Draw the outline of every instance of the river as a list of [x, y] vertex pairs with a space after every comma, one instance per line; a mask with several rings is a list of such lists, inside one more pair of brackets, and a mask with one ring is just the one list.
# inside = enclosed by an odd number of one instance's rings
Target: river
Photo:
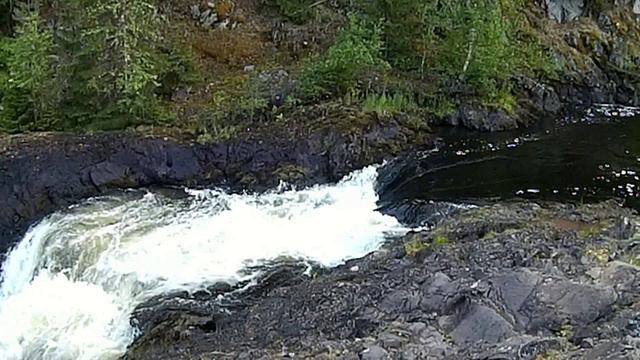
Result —
[[229, 194], [219, 189], [201, 190], [185, 189], [181, 197], [161, 191], [128, 191], [118, 195], [94, 198], [51, 215], [32, 227], [3, 263], [0, 290], [0, 359], [116, 359], [123, 355], [138, 331], [128, 320], [136, 306], [155, 296], [181, 290], [196, 291], [219, 281], [234, 283], [251, 280], [256, 274], [245, 270], [264, 261], [287, 257], [302, 258], [311, 265], [333, 266], [375, 250], [390, 236], [400, 236], [410, 230], [394, 218], [376, 211], [381, 203], [417, 199], [469, 203], [525, 198], [564, 201], [594, 201], [616, 197], [622, 198], [631, 206], [637, 206], [640, 168], [640, 118], [635, 117], [637, 109], [601, 106], [575, 117], [543, 122], [532, 128], [497, 134], [467, 133], [461, 130], [441, 130], [442, 141], [438, 149], [409, 158], [399, 176], [380, 196], [375, 192], [377, 167], [373, 166], [354, 172], [338, 183], [297, 190], [283, 186], [263, 194]]

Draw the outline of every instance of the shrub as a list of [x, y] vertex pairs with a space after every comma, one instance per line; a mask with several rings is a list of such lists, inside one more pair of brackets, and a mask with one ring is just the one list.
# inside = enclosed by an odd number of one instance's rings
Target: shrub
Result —
[[386, 46], [385, 51], [385, 56], [393, 65], [402, 69], [408, 69], [413, 67], [420, 56], [420, 53], [417, 48], [419, 40], [422, 36], [422, 29], [427, 23], [426, 15], [429, 15], [425, 11], [427, 4], [435, 2], [432, 0], [423, 1], [417, 0], [357, 0], [356, 5], [362, 15], [372, 22], [379, 21], [384, 35], [383, 39]]
[[194, 52], [189, 49], [185, 49], [179, 44], [169, 44], [161, 49], [162, 56], [157, 56], [158, 68], [158, 86], [156, 89], [156, 93], [166, 99], [170, 99], [174, 92], [179, 86], [196, 84], [202, 81], [202, 75], [198, 64]]
[[[357, 4], [363, 16], [369, 20], [382, 19], [387, 60], [400, 69], [426, 75], [432, 80], [441, 81], [441, 86], [448, 82], [447, 86], [457, 83], [456, 87], [478, 95], [488, 103], [497, 103], [505, 98], [502, 90], [508, 89], [510, 80], [516, 73], [533, 74], [541, 72], [547, 75], [553, 72], [551, 58], [537, 42], [535, 38], [525, 30], [524, 10], [525, 2], [520, 0], [361, 0]], [[502, 99], [495, 99], [498, 94]]]
[[[160, 22], [155, 5], [144, 0], [98, 0], [87, 6], [86, 11], [76, 14], [75, 19], [82, 25], [80, 41], [84, 44], [80, 53], [84, 68], [90, 68], [89, 72], [75, 72], [79, 77], [74, 86], [85, 86], [85, 91], [93, 96], [98, 111], [106, 109], [105, 117], [116, 117], [127, 118], [132, 123], [143, 123], [151, 121], [149, 108], [153, 108], [155, 101], [154, 92], [158, 84], [160, 69], [158, 59], [162, 57], [155, 48], [160, 39]], [[78, 119], [80, 125], [87, 123], [82, 119]], [[72, 99], [76, 102], [80, 99]]]
[[13, 12], [12, 8], [13, 2], [9, 0], [0, 0], [0, 34], [5, 33], [9, 33], [12, 25], [11, 16], [12, 12]]
[[[128, 126], [154, 122], [159, 113], [165, 113], [156, 97], [156, 90], [164, 73], [176, 73], [181, 81], [185, 72], [169, 56], [156, 50], [161, 42], [160, 33], [160, 19], [154, 3], [143, 0], [68, 0], [53, 8], [49, 2], [25, 1], [13, 3], [15, 10], [15, 37], [4, 40], [0, 47], [0, 78], [7, 78], [0, 85], [1, 107], [0, 129], [8, 132], [86, 128], [95, 129], [116, 129]], [[40, 13], [47, 13], [48, 27], [41, 19]]]
[[300, 85], [302, 92], [302, 96], [306, 101], [325, 97], [336, 96], [356, 95], [359, 91], [358, 79], [368, 68], [383, 69], [390, 67], [383, 57], [384, 46], [382, 38], [383, 33], [380, 24], [368, 22], [355, 16], [350, 16], [348, 25], [339, 35], [335, 44], [328, 49], [326, 55], [311, 59], [304, 64], [300, 76]]
[[316, 0], [262, 0], [263, 4], [278, 11], [281, 15], [295, 23], [301, 24], [311, 19], [314, 14], [314, 5], [316, 4]]

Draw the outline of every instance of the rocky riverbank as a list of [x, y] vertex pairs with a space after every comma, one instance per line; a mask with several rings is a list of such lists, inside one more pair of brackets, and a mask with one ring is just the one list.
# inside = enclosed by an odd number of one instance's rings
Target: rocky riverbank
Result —
[[[284, 180], [297, 185], [334, 181], [354, 169], [395, 156], [404, 151], [429, 147], [433, 137], [428, 127], [438, 123], [484, 131], [499, 131], [524, 126], [543, 117], [559, 117], [566, 109], [600, 103], [639, 104], [637, 75], [628, 69], [639, 66], [640, 32], [634, 3], [615, 0], [615, 6], [594, 7], [581, 1], [547, 1], [545, 6], [530, 6], [526, 17], [528, 25], [550, 47], [560, 68], [558, 77], [535, 79], [524, 77], [514, 79], [513, 89], [518, 105], [515, 113], [485, 107], [473, 101], [463, 104], [450, 115], [439, 118], [428, 114], [384, 114], [364, 111], [358, 106], [350, 106], [340, 101], [302, 105], [281, 114], [283, 119], [278, 120], [270, 110], [241, 120], [228, 140], [204, 141], [196, 135], [171, 128], [153, 136], [148, 130], [101, 133], [90, 135], [54, 134], [20, 135], [0, 137], [0, 196], [4, 201], [0, 214], [0, 251], [5, 252], [34, 221], [58, 208], [113, 189], [159, 185], [197, 186], [202, 185], [226, 186], [235, 190], [262, 190]], [[256, 26], [230, 33], [254, 31], [259, 35], [271, 26], [278, 27], [281, 41], [271, 44], [284, 51], [309, 38], [320, 42], [308, 44], [313, 49], [329, 46], [325, 37], [310, 36], [315, 22], [296, 27], [300, 31], [292, 32], [292, 25], [257, 15], [255, 4], [238, 4], [235, 11], [255, 15]], [[262, 72], [258, 77], [257, 96], [270, 103], [293, 90], [297, 82], [286, 70]], [[175, 10], [178, 17], [185, 16], [186, 3], [180, 2]], [[339, 8], [331, 10], [335, 16], [341, 17]], [[184, 111], [199, 113], [198, 106]]]
[[220, 186], [235, 191], [260, 191], [277, 185], [281, 181], [300, 186], [336, 181], [353, 170], [388, 158], [410, 149], [431, 146], [430, 133], [402, 116], [385, 118], [367, 117], [362, 122], [353, 122], [352, 118], [332, 117], [330, 107], [321, 107], [314, 112], [307, 108], [309, 117], [297, 124], [280, 124], [251, 128], [228, 142], [203, 144], [186, 135], [144, 135], [137, 132], [111, 132], [82, 135], [54, 133], [0, 137], [0, 197], [3, 201], [0, 212], [0, 252], [5, 253], [24, 233], [28, 226], [49, 213], [85, 198], [107, 193], [114, 190], [155, 186]]
[[[415, 202], [393, 209], [393, 214], [412, 224], [428, 218], [436, 227], [391, 240], [380, 250], [334, 269], [315, 269], [309, 277], [306, 266], [294, 262], [265, 271], [257, 285], [241, 291], [224, 283], [197, 294], [171, 294], [138, 307], [132, 319], [142, 332], [127, 354], [126, 359], [275, 358], [368, 359], [634, 359], [640, 357], [639, 275], [637, 251], [639, 216], [614, 202], [580, 206], [550, 203], [508, 203], [464, 209], [449, 205]], [[514, 113], [484, 106], [470, 99], [446, 117], [367, 113], [339, 101], [304, 105], [277, 115], [271, 109], [233, 124], [235, 131], [228, 139], [215, 141], [172, 130], [152, 134], [146, 131], [122, 131], [84, 135], [56, 133], [5, 136], [0, 138], [0, 252], [5, 253], [32, 223], [55, 210], [86, 198], [125, 188], [161, 186], [222, 186], [234, 191], [260, 191], [284, 181], [300, 186], [335, 181], [350, 171], [413, 150], [429, 148], [435, 140], [429, 125], [443, 124], [483, 131], [506, 130], [524, 126], [542, 117], [558, 117], [569, 107], [605, 102], [638, 105], [639, 28], [635, 3], [615, 0], [613, 8], [597, 9], [580, 1], [546, 1], [546, 6], [533, 8], [527, 18], [534, 31], [543, 34], [561, 68], [558, 78], [516, 78], [513, 89], [518, 105]], [[295, 82], [285, 70], [263, 71], [259, 97], [272, 105]], [[307, 41], [310, 28], [280, 24], [277, 35], [281, 46], [301, 49], [297, 41]], [[275, 84], [270, 73], [285, 74]], [[330, 42], [310, 46], [326, 48]]]
[[[282, 265], [267, 272], [253, 289], [232, 292], [229, 286], [214, 287], [209, 294], [177, 294], [148, 302], [137, 309], [132, 320], [142, 328], [142, 335], [130, 348], [126, 359], [197, 359], [201, 358], [256, 359], [290, 358], [345, 359], [634, 359], [640, 356], [639, 280], [640, 269], [632, 264], [638, 262], [638, 227], [640, 219], [635, 213], [612, 202], [582, 206], [515, 202], [465, 209], [441, 206], [449, 216], [440, 218], [433, 229], [413, 232], [400, 239], [394, 239], [378, 251], [334, 269], [318, 269], [307, 276], [302, 264]], [[434, 206], [415, 203], [413, 210], [425, 218], [434, 213]]]

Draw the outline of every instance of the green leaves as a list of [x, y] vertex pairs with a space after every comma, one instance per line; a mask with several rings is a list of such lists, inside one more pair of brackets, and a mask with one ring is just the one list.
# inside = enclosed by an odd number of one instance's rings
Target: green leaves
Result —
[[[98, 0], [91, 5], [85, 15], [77, 14], [84, 17], [80, 40], [85, 44], [82, 56], [82, 67], [88, 67], [94, 71], [78, 73], [79, 80], [84, 80], [88, 87], [87, 91], [94, 94], [99, 105], [109, 105], [110, 111], [114, 111], [124, 117], [128, 117], [134, 122], [147, 122], [148, 109], [155, 100], [154, 92], [157, 87], [160, 73], [160, 59], [163, 55], [154, 50], [160, 39], [160, 19], [156, 11], [155, 5], [144, 0]], [[75, 85], [81, 87], [82, 81]]]
[[312, 59], [303, 66], [301, 77], [301, 85], [304, 97], [308, 99], [314, 99], [331, 95], [346, 96], [358, 91], [358, 80], [360, 73], [370, 68], [385, 69], [389, 67], [383, 56], [384, 47], [382, 26], [378, 23], [371, 23], [357, 17], [351, 16], [347, 27], [340, 34], [335, 44], [327, 51], [326, 55]]
[[57, 112], [60, 97], [59, 86], [55, 83], [56, 77], [54, 69], [55, 58], [52, 54], [53, 48], [53, 32], [43, 25], [37, 10], [20, 3], [16, 8], [15, 17], [18, 22], [15, 39], [5, 39], [2, 45], [4, 76], [2, 88], [2, 108], [0, 112], [0, 129], [9, 132], [55, 129], [60, 121]]
[[57, 27], [46, 26], [40, 17], [40, 8], [29, 1], [16, 3], [14, 18], [17, 24], [14, 38], [5, 38], [0, 46], [0, 129], [9, 132], [85, 128], [119, 128], [153, 121], [158, 104], [155, 93], [167, 56], [159, 52], [161, 19], [152, 0], [69, 0], [60, 3], [55, 12], [49, 12], [47, 21]]
[[526, 73], [549, 72], [551, 61], [535, 43], [535, 39], [527, 38], [523, 40], [522, 32], [525, 1], [519, 0], [356, 0], [361, 16], [371, 20], [382, 19], [386, 49], [386, 59], [397, 69], [407, 72], [416, 72], [424, 77], [461, 84], [467, 92], [491, 102], [499, 100], [495, 97], [509, 87], [509, 83], [516, 72]]

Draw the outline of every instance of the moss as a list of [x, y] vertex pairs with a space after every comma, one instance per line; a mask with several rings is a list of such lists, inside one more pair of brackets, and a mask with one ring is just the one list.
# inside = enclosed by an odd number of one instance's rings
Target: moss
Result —
[[280, 167], [275, 171], [271, 174], [280, 181], [292, 183], [297, 181], [306, 177], [306, 169], [301, 166], [291, 164], [289, 165], [285, 165]]
[[604, 246], [599, 247], [595, 246], [588, 246], [585, 252], [585, 254], [593, 259], [598, 263], [603, 265], [609, 262], [610, 254], [610, 250], [608, 247]]
[[543, 353], [536, 356], [535, 360], [558, 360], [562, 359], [562, 353], [557, 350], [548, 350]]
[[574, 329], [572, 325], [568, 323], [567, 324], [563, 324], [558, 331], [559, 336], [560, 336], [565, 339], [570, 339], [573, 337], [574, 333]]
[[443, 246], [450, 243], [449, 239], [445, 233], [440, 231], [438, 231], [437, 233], [436, 231], [433, 241], [433, 245], [436, 246]]
[[450, 243], [450, 240], [446, 233], [441, 229], [436, 229], [431, 233], [431, 237], [430, 241], [426, 241], [418, 232], [408, 236], [410, 237], [405, 241], [403, 245], [405, 252], [408, 256], [414, 257], [425, 250], [430, 249], [435, 249], [446, 245]]
[[403, 247], [407, 256], [416, 257], [420, 253], [425, 250], [429, 248], [429, 244], [425, 243], [422, 239], [420, 235], [416, 233], [409, 236], [408, 240], [404, 242]]
[[623, 258], [623, 262], [624, 261], [631, 265], [638, 267], [640, 267], [640, 256], [634, 255], [628, 255]]
[[491, 239], [495, 238], [498, 234], [496, 231], [492, 230], [490, 230], [483, 235], [481, 239]]
[[588, 224], [584, 226], [578, 231], [578, 234], [579, 238], [584, 239], [590, 238], [599, 234], [602, 230], [602, 226], [599, 224]]

